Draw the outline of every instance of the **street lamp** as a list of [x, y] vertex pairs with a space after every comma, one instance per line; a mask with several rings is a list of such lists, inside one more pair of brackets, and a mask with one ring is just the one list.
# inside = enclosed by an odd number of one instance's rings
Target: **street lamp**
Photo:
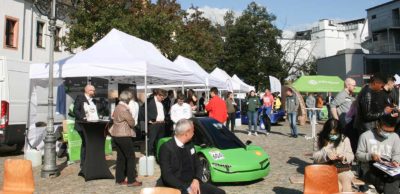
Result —
[[71, 0], [71, 5], [66, 4], [64, 0], [34, 0], [33, 4], [41, 14], [47, 16], [49, 20], [50, 41], [49, 54], [49, 75], [48, 98], [48, 115], [47, 120], [46, 135], [44, 141], [45, 144], [44, 149], [44, 163], [41, 170], [41, 178], [47, 178], [51, 176], [57, 176], [60, 174], [57, 167], [56, 162], [56, 153], [55, 148], [56, 144], [56, 138], [54, 135], [54, 126], [53, 103], [53, 88], [54, 84], [53, 77], [54, 55], [54, 42], [56, 26], [56, 20], [65, 18], [71, 6], [75, 6], [78, 0]]

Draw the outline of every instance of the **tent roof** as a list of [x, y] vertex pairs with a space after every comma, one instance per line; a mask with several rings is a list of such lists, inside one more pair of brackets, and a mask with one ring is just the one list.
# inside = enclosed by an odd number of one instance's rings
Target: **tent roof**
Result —
[[297, 90], [301, 92], [340, 92], [344, 87], [344, 81], [340, 78], [337, 76], [324, 76], [318, 75], [316, 76], [303, 76], [301, 77], [293, 83], [293, 87]]
[[193, 75], [192, 80], [194, 80], [197, 82], [202, 83], [207, 85], [225, 89], [226, 88], [226, 84], [218, 79], [214, 77], [210, 76], [210, 74], [205, 71], [197, 62], [188, 58], [187, 58], [180, 55], [175, 59], [174, 63], [180, 67], [182, 67], [186, 69], [184, 70], [190, 71]]
[[218, 79], [222, 82], [226, 83], [227, 87], [228, 90], [237, 91], [249, 91], [248, 87], [241, 84], [235, 80], [232, 79], [224, 70], [220, 69], [217, 67], [209, 74], [216, 79]]
[[247, 87], [248, 91], [245, 92], [250, 92], [251, 90], [255, 90], [254, 86], [251, 86], [242, 81], [235, 73], [232, 77], [232, 79], [236, 81], [242, 85], [246, 87]]
[[[173, 80], [174, 83], [177, 82], [187, 81], [192, 75], [190, 72], [180, 68], [165, 57], [161, 53], [153, 44], [115, 29], [112, 29], [108, 34], [91, 47], [73, 56], [57, 61], [54, 65], [54, 78], [76, 77], [121, 76], [149, 76], [159, 78]], [[30, 79], [48, 78], [49, 64], [32, 64], [30, 68]], [[164, 82], [159, 84], [165, 84]]]

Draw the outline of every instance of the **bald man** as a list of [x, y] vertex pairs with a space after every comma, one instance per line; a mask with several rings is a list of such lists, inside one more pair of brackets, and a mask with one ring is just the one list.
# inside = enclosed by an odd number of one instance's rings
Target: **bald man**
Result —
[[345, 117], [347, 112], [349, 111], [351, 105], [355, 99], [353, 96], [353, 93], [356, 86], [356, 82], [355, 80], [351, 78], [347, 78], [344, 83], [344, 89], [339, 93], [337, 95], [331, 103], [330, 105], [331, 107], [330, 112], [331, 110], [332, 116], [333, 118], [339, 120], [343, 127], [346, 125]]
[[82, 141], [80, 159], [80, 169], [81, 169], [78, 175], [81, 176], [83, 175], [83, 165], [85, 160], [86, 144], [83, 133], [84, 126], [78, 121], [87, 121], [88, 117], [88, 116], [85, 111], [85, 107], [90, 107], [95, 110], [92, 111], [97, 111], [95, 107], [96, 107], [94, 101], [93, 103], [93, 98], [95, 94], [95, 90], [94, 86], [90, 85], [86, 85], [84, 90], [84, 94], [82, 95], [78, 95], [75, 100], [74, 104], [74, 108], [73, 110], [75, 117], [75, 130], [77, 131], [80, 136]]

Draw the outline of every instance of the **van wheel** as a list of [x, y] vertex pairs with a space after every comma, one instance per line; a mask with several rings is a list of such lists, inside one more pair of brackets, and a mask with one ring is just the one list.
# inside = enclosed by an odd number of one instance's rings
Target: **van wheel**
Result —
[[25, 144], [23, 143], [19, 144], [16, 144], [16, 148], [15, 152], [22, 152], [23, 150], [21, 149], [23, 149]]

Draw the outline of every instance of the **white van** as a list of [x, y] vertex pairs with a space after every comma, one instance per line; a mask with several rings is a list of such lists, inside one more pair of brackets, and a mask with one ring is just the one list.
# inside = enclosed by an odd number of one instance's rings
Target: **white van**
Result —
[[5, 144], [11, 146], [16, 144], [19, 151], [24, 146], [25, 140], [25, 133], [27, 117], [28, 98], [29, 88], [29, 62], [8, 60], [4, 57], [0, 56], [0, 99], [1, 103], [0, 110], [0, 146]]
[[[18, 151], [24, 147], [25, 141], [25, 136], [28, 113], [29, 85], [30, 81], [29, 76], [29, 69], [32, 62], [17, 60], [13, 60], [0, 56], [0, 99], [1, 103], [0, 110], [0, 145], [7, 145], [11, 146], [16, 145]], [[36, 123], [40, 122], [47, 123], [48, 99], [48, 87], [41, 87], [37, 86], [36, 89], [37, 105], [35, 108], [35, 119], [31, 120]], [[54, 109], [54, 124], [60, 124], [64, 118], [63, 115], [55, 114], [55, 108]], [[57, 96], [57, 87], [53, 87], [53, 95], [55, 100]], [[52, 104], [55, 107], [55, 103]]]

